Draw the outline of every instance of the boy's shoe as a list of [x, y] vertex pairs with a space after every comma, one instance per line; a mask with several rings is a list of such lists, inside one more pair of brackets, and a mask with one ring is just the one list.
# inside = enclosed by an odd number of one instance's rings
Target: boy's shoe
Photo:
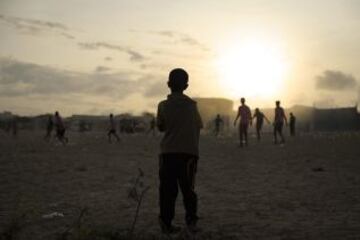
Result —
[[163, 234], [175, 234], [180, 232], [181, 228], [176, 226], [170, 225], [165, 224], [162, 220], [163, 219], [159, 218], [159, 223], [161, 230]]
[[201, 229], [197, 226], [196, 222], [192, 222], [194, 223], [187, 224], [187, 231], [192, 234], [195, 234], [201, 231]]

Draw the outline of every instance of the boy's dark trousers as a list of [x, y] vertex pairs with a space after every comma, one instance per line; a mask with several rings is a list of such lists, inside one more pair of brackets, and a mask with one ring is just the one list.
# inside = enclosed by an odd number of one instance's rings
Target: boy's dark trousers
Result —
[[186, 213], [185, 220], [188, 225], [196, 223], [197, 219], [197, 196], [194, 190], [195, 179], [195, 175], [197, 168], [197, 163], [198, 157], [193, 155], [181, 153], [160, 154], [160, 170], [159, 168], [160, 186], [159, 190], [160, 194], [160, 218], [165, 225], [170, 226], [175, 214], [175, 205], [178, 192], [178, 187], [179, 185], [183, 196], [183, 201]]

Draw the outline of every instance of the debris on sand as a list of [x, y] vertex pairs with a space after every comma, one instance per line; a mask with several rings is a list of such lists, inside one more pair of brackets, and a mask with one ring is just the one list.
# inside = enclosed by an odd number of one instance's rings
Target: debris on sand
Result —
[[58, 217], [64, 217], [64, 214], [62, 213], [57, 212], [53, 212], [53, 213], [42, 215], [42, 218], [47, 219], [52, 219]]

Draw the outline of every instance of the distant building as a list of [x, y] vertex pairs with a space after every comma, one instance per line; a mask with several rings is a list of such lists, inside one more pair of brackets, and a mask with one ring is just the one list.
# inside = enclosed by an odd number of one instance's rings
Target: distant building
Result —
[[314, 109], [313, 122], [315, 131], [347, 131], [360, 130], [360, 116], [357, 110], [357, 107], [351, 107], [347, 108], [323, 109]]
[[0, 121], [8, 120], [13, 118], [15, 115], [14, 116], [11, 112], [7, 111], [3, 111], [5, 112], [0, 112]]

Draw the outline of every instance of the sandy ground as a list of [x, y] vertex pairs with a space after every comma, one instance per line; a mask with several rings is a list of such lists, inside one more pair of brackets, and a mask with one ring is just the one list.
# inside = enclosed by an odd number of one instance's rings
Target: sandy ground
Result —
[[[288, 138], [285, 146], [274, 146], [269, 134], [259, 144], [252, 135], [249, 148], [239, 149], [236, 137], [225, 137], [201, 136], [201, 157], [199, 163], [196, 188], [199, 196], [199, 214], [201, 218], [199, 225], [204, 236], [216, 235], [220, 239], [324, 239], [329, 240], [360, 239], [360, 134], [311, 134], [299, 136], [293, 139]], [[1, 132], [0, 148], [0, 227], [2, 232], [8, 228], [9, 224], [23, 214], [26, 216], [18, 236], [21, 239], [54, 239], [75, 221], [81, 209], [87, 206], [88, 210], [83, 220], [84, 224], [95, 228], [116, 229], [127, 229], [131, 225], [137, 203], [128, 198], [127, 190], [138, 173], [139, 166], [145, 173], [145, 185], [151, 187], [145, 196], [135, 231], [139, 234], [157, 235], [160, 231], [157, 223], [158, 209], [158, 148], [160, 137], [155, 138], [143, 135], [123, 136], [120, 143], [109, 144], [102, 133], [69, 133], [70, 143], [66, 147], [54, 142], [48, 143], [42, 140], [42, 132], [20, 132], [17, 140]], [[175, 223], [182, 226], [184, 214], [180, 195], [179, 195]], [[64, 216], [45, 220], [42, 216], [54, 212], [64, 213]]]

